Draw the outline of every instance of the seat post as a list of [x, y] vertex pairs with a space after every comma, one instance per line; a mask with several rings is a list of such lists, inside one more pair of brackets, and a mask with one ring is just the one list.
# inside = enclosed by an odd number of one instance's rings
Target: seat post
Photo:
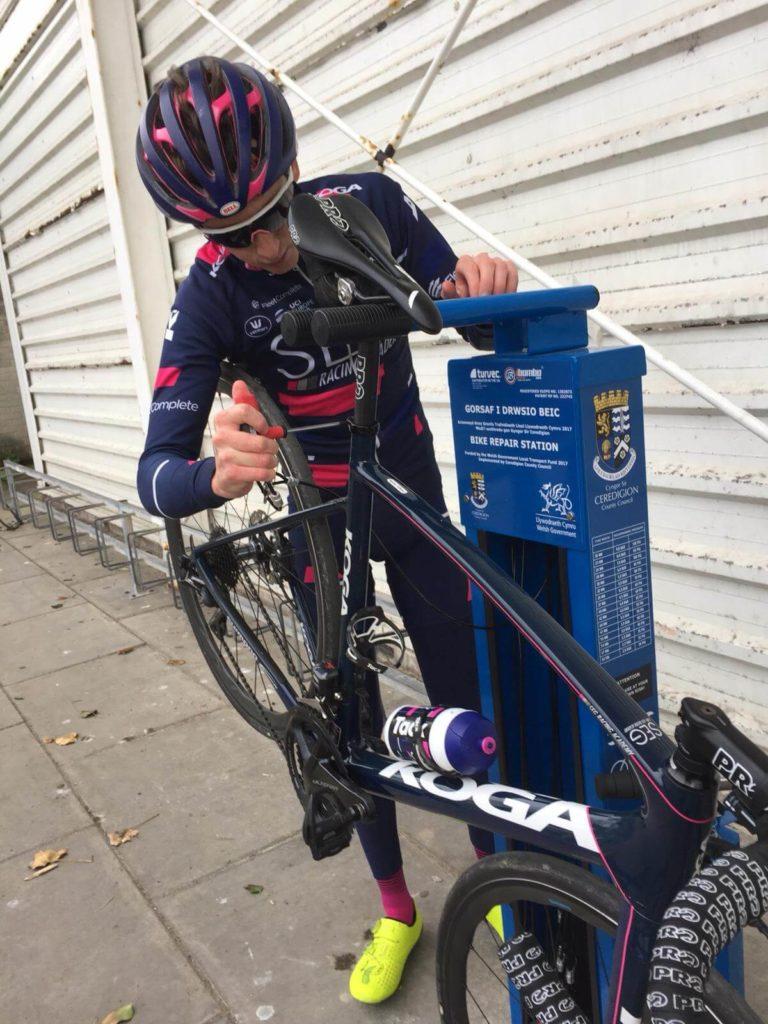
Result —
[[359, 344], [353, 359], [355, 385], [354, 426], [364, 430], [370, 429], [376, 424], [377, 398], [380, 361], [380, 340], [362, 339]]

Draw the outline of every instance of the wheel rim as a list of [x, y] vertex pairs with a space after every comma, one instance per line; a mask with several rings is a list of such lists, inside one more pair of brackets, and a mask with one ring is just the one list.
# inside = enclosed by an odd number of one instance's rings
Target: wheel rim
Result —
[[[317, 622], [324, 609], [318, 610], [314, 582], [315, 538], [311, 530], [304, 525], [289, 532], [267, 529], [255, 537], [224, 546], [208, 559], [218, 583], [282, 672], [297, 696], [311, 696], [314, 661], [329, 658], [327, 631], [321, 623], [319, 646]], [[264, 669], [223, 613], [212, 604], [201, 582], [182, 563], [176, 566], [185, 610], [198, 627], [195, 631], [209, 666], [232, 703], [255, 726], [273, 735], [276, 723], [282, 720], [286, 710]], [[257, 485], [244, 497], [186, 518], [178, 526], [177, 545], [186, 551], [208, 539], [271, 521], [294, 509], [317, 503], [315, 487], [300, 479], [285, 447], [281, 442], [277, 475], [271, 485]], [[215, 413], [230, 403], [231, 382], [223, 379], [215, 395], [200, 456], [213, 455], [212, 426]], [[274, 406], [261, 394], [262, 405], [270, 423], [281, 420]]]
[[[555, 967], [581, 1010], [592, 1020], [600, 1020], [600, 998], [607, 995], [610, 976], [610, 942], [617, 923], [563, 890], [510, 880], [505, 886], [504, 918], [508, 937], [523, 930], [532, 932], [544, 951], [547, 961]], [[455, 995], [463, 987], [463, 1015], [455, 1018], [473, 1024], [508, 1024], [513, 1020], [530, 1021], [534, 1019], [509, 981], [499, 959], [499, 948], [504, 944], [484, 915], [496, 904], [499, 889], [490, 885], [473, 893], [471, 906], [464, 915], [458, 940], [465, 954], [453, 986]], [[591, 982], [593, 964], [596, 969], [597, 988]]]

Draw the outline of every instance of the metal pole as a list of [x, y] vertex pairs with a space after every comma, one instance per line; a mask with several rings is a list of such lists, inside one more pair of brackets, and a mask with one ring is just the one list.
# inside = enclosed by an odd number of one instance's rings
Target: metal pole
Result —
[[381, 154], [379, 148], [374, 142], [352, 128], [329, 108], [309, 95], [299, 84], [246, 42], [206, 9], [199, 0], [184, 0], [187, 4], [245, 52], [259, 65], [273, 77], [277, 83], [286, 86], [312, 108], [375, 159]]
[[[625, 344], [640, 344], [645, 350], [648, 360], [728, 416], [763, 440], [768, 441], [768, 426], [671, 360], [630, 331], [597, 310], [587, 311], [588, 317], [609, 334]], [[459, 223], [468, 228], [499, 253], [537, 281], [549, 288], [564, 287], [563, 283], [554, 278], [499, 240], [495, 236], [450, 203], [444, 200], [433, 190], [407, 171], [393, 159], [387, 159], [384, 166], [391, 174], [406, 182]]]
[[[282, 72], [202, 6], [199, 0], [184, 0], [189, 5], [271, 74], [277, 82], [286, 86], [366, 152], [383, 168], [412, 187], [435, 205], [533, 278], [549, 288], [562, 287], [561, 283], [513, 250], [410, 173], [392, 158], [387, 156], [369, 139], [356, 131], [325, 105], [314, 99], [289, 76]], [[641, 345], [645, 350], [648, 360], [722, 412], [763, 440], [768, 441], [768, 426], [646, 343], [640, 338], [602, 313], [591, 310], [587, 315], [606, 332], [623, 343]]]
[[468, 18], [476, 4], [477, 0], [467, 0], [458, 15], [450, 32], [444, 41], [429, 67], [421, 82], [413, 99], [401, 119], [397, 129], [384, 149], [385, 157], [392, 157], [402, 144], [405, 135], [434, 80], [444, 64]]

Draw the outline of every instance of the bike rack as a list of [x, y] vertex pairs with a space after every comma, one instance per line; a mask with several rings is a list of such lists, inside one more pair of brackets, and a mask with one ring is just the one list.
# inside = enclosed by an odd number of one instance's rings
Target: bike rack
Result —
[[[108, 498], [84, 488], [75, 489], [66, 481], [6, 459], [0, 477], [0, 504], [14, 515], [19, 524], [31, 522], [36, 529], [48, 528], [53, 539], [59, 543], [70, 539], [75, 553], [82, 555], [98, 552], [101, 564], [110, 571], [128, 566], [131, 576], [132, 592], [135, 596], [171, 582], [174, 604], [178, 607], [177, 585], [166, 545], [162, 539], [159, 544], [160, 553], [153, 552], [142, 540], [152, 534], [163, 534], [165, 528], [141, 509], [127, 501]], [[160, 572], [160, 577], [148, 578], [145, 571], [148, 566]], [[134, 529], [134, 518], [144, 524], [150, 524]], [[119, 529], [110, 529], [110, 524], [119, 522]]]

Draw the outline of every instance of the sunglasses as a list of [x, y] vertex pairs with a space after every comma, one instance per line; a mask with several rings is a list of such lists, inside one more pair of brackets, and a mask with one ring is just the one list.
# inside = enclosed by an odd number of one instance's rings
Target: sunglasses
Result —
[[246, 221], [231, 229], [223, 228], [203, 232], [205, 238], [231, 248], [244, 248], [250, 246], [253, 232], [261, 230], [273, 232], [279, 230], [286, 221], [290, 204], [294, 194], [293, 174], [289, 171], [285, 185], [268, 204]]

